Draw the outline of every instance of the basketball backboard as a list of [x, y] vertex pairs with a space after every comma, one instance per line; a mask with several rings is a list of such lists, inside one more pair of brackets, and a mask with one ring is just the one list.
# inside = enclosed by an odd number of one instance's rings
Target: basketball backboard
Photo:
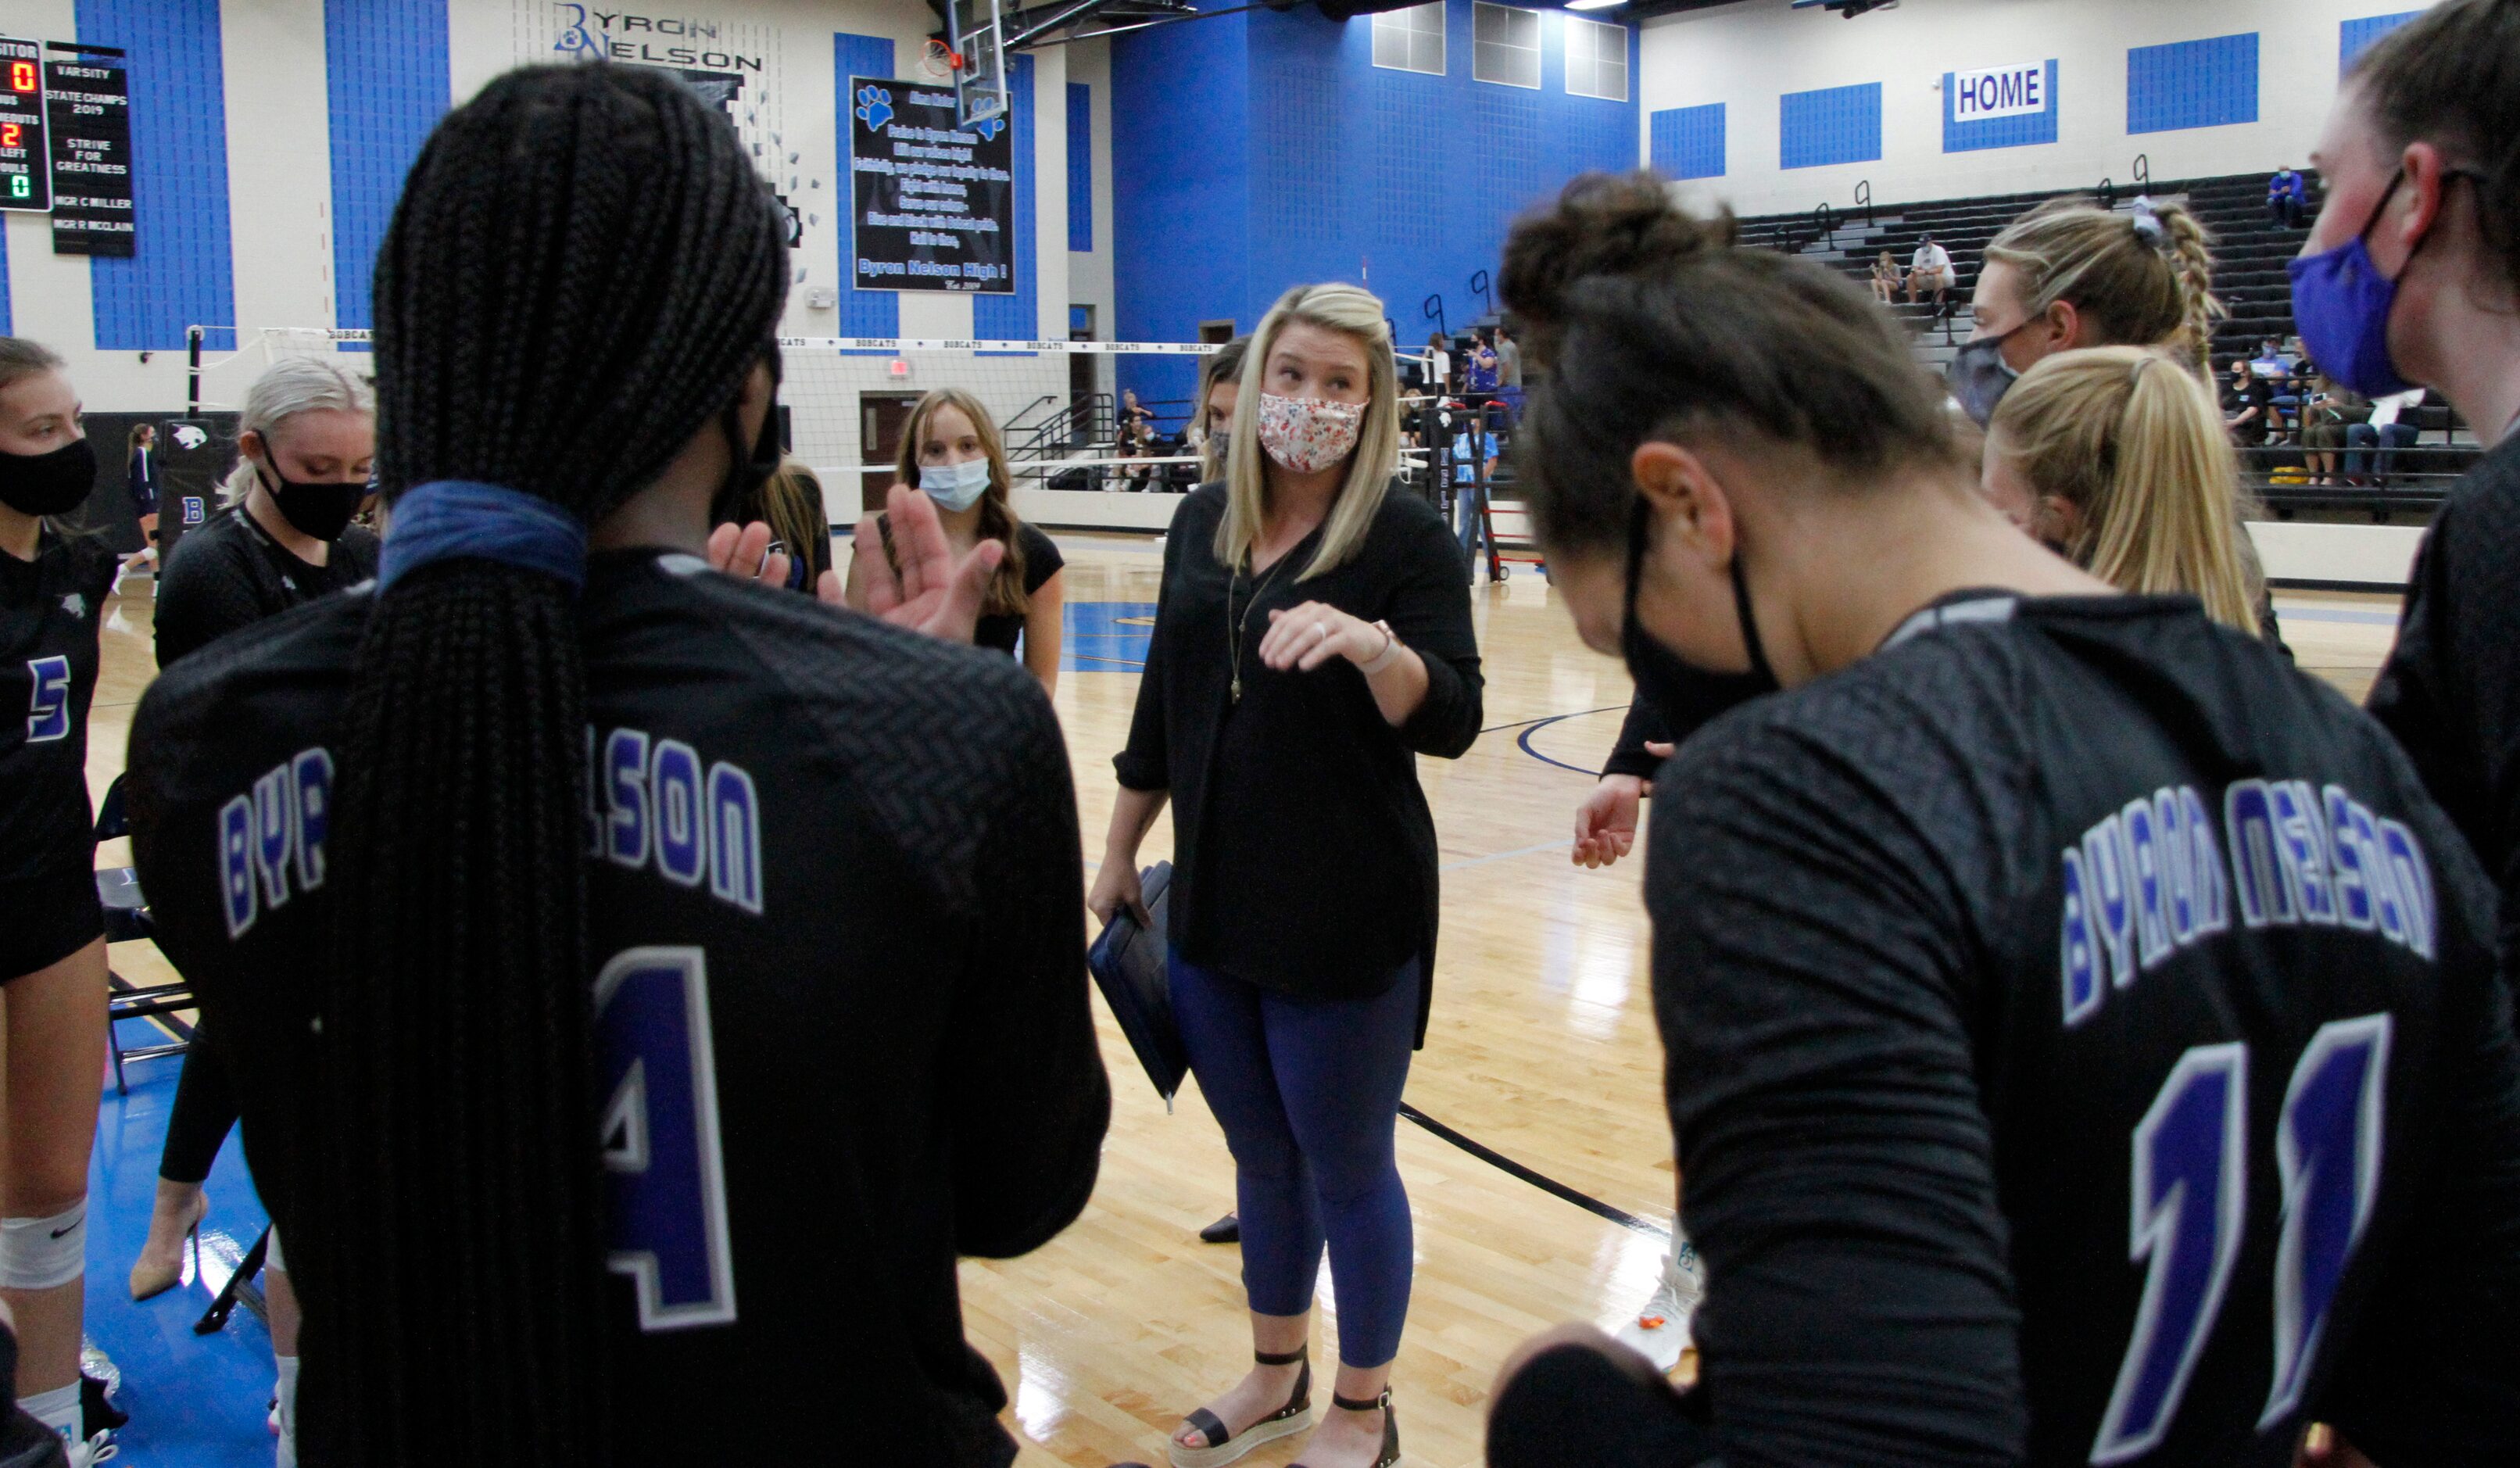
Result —
[[1010, 110], [1003, 25], [998, 0], [951, 0], [950, 10], [956, 28], [953, 49], [960, 62], [954, 71], [959, 122], [968, 128], [1007, 117]]

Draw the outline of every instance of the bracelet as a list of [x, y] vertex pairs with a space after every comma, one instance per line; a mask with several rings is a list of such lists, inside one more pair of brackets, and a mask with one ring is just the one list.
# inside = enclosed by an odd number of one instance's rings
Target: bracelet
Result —
[[1381, 671], [1396, 659], [1401, 649], [1395, 635], [1385, 621], [1377, 621], [1374, 626], [1385, 634], [1386, 642], [1384, 647], [1370, 661], [1360, 665], [1360, 672], [1369, 678]]

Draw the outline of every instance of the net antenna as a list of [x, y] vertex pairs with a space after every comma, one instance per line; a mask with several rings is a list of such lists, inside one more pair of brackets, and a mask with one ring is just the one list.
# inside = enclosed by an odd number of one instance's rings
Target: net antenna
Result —
[[1011, 111], [1007, 73], [1005, 29], [999, 0], [949, 0], [948, 11], [954, 31], [951, 43], [958, 122], [965, 128], [978, 128], [993, 121], [1003, 126]]

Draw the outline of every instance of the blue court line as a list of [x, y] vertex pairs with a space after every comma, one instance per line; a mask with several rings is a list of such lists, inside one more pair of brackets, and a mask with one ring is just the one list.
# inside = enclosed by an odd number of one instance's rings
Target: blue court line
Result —
[[1531, 722], [1516, 739], [1517, 746], [1534, 759], [1558, 768], [1598, 779], [1602, 772], [1570, 764], [1538, 751], [1530, 743], [1532, 736], [1544, 729], [1563, 720], [1583, 716], [1579, 714], [1562, 714]]

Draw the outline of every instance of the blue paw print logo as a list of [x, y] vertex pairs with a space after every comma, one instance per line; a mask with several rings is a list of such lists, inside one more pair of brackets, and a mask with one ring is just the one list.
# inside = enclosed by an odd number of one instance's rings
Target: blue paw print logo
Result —
[[887, 89], [870, 86], [857, 89], [855, 114], [870, 130], [880, 132], [894, 115], [891, 96]]
[[971, 125], [972, 130], [978, 133], [983, 142], [994, 142], [1001, 132], [1005, 130], [1007, 124], [1003, 115], [995, 115], [978, 120]]

